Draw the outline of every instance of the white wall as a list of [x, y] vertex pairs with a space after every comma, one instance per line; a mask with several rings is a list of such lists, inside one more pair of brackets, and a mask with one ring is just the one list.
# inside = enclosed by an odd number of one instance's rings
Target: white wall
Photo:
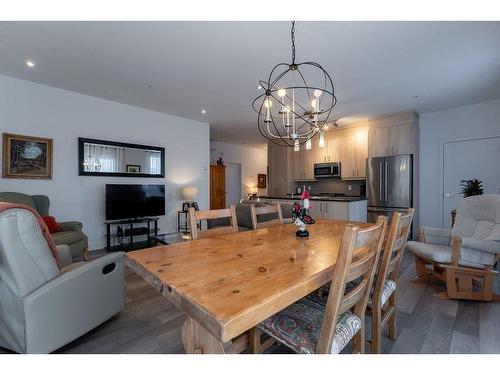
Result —
[[[242, 146], [214, 141], [210, 141], [210, 158], [211, 164], [216, 164], [216, 161], [221, 155], [224, 161], [241, 164], [241, 198], [247, 199], [246, 198], [251, 189], [257, 187], [257, 174], [267, 174], [267, 151], [268, 150]], [[266, 195], [267, 189], [258, 189], [258, 195]]]
[[[450, 213], [443, 213], [440, 186], [443, 176], [442, 166], [443, 152], [443, 146], [445, 142], [478, 138], [500, 136], [500, 99], [447, 110], [420, 115], [420, 225], [441, 226], [442, 216]], [[500, 171], [500, 160], [486, 160], [491, 166], [492, 170]], [[469, 152], [481, 153], [481, 149], [476, 149]], [[457, 164], [456, 169], [461, 167]]]
[[[171, 232], [176, 230], [176, 213], [181, 201], [179, 190], [181, 186], [192, 185], [199, 188], [198, 202], [201, 208], [209, 208], [208, 172], [209, 160], [209, 128], [208, 124], [117, 103], [4, 76], [0, 76], [0, 131], [53, 138], [54, 144], [53, 180], [0, 179], [0, 191], [12, 191], [30, 194], [47, 194], [51, 201], [50, 213], [59, 221], [75, 220], [83, 222], [85, 232], [89, 237], [90, 249], [103, 248], [105, 243], [105, 183], [142, 184], [166, 184], [166, 214], [160, 221], [160, 232]], [[134, 178], [78, 176], [78, 137], [85, 137], [166, 147], [166, 178]]]

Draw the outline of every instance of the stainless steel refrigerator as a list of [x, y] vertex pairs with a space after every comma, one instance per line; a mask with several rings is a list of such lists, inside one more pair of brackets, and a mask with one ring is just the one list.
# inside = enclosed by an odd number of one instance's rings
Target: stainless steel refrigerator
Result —
[[399, 156], [375, 157], [367, 159], [367, 185], [368, 211], [368, 222], [376, 222], [377, 215], [382, 215], [391, 217], [393, 212], [402, 212], [413, 206], [413, 160], [412, 155], [397, 155]]

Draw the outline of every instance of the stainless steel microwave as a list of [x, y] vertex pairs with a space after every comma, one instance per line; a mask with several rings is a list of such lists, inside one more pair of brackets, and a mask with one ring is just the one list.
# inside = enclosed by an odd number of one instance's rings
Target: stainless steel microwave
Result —
[[320, 163], [314, 164], [314, 178], [340, 178], [341, 176], [341, 167], [340, 162], [331, 162], [327, 163]]

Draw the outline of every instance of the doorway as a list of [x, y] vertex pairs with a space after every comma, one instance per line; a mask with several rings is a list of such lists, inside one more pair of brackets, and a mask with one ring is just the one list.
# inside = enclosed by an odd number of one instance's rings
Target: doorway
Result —
[[498, 163], [500, 162], [500, 137], [491, 137], [487, 138], [475, 139], [447, 142], [443, 144], [443, 196], [442, 216], [441, 220], [442, 226], [447, 228], [451, 227], [451, 218], [450, 214], [451, 210], [456, 208], [459, 202], [462, 198], [460, 183], [461, 180], [477, 179], [483, 182], [484, 194], [500, 194], [500, 176]]
[[241, 196], [241, 164], [239, 163], [226, 162], [226, 180], [225, 184], [226, 194], [226, 207], [229, 207], [231, 205], [236, 205], [240, 202]]

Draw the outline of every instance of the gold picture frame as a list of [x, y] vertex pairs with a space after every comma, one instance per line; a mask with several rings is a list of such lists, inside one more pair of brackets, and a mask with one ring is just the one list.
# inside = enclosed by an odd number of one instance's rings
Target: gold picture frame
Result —
[[53, 139], [7, 133], [3, 133], [2, 174], [2, 178], [29, 179], [52, 179], [53, 169]]

